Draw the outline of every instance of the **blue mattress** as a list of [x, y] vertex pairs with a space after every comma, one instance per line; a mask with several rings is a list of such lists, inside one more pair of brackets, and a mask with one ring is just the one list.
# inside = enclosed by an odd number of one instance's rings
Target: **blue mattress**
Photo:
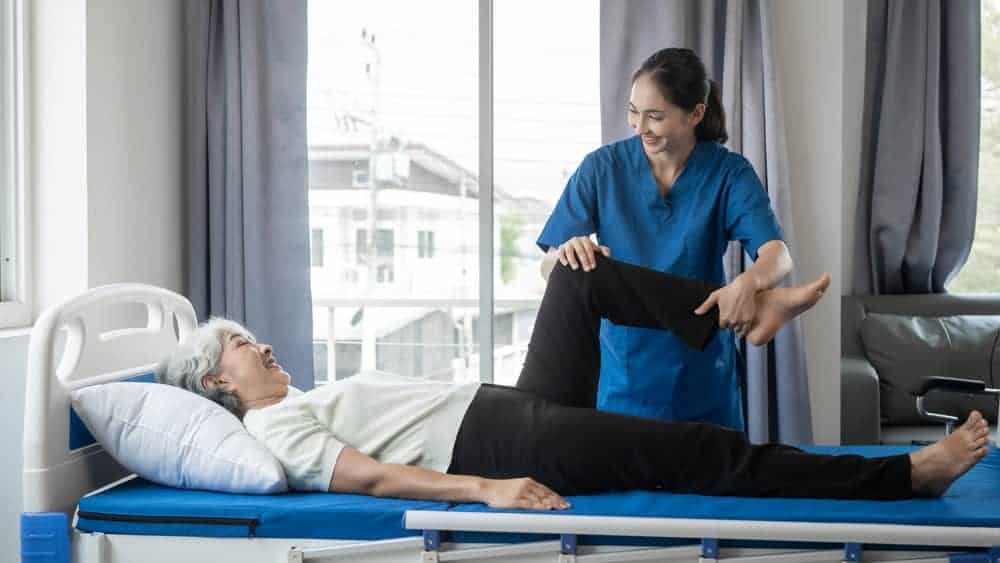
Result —
[[[467, 512], [488, 512], [494, 510], [479, 504], [458, 504], [376, 498], [354, 495], [314, 493], [293, 493], [265, 496], [237, 495], [170, 488], [135, 479], [103, 492], [80, 500], [77, 528], [83, 531], [125, 534], [219, 537], [259, 537], [375, 540], [411, 536], [419, 532], [402, 528], [402, 519], [406, 510], [433, 510]], [[896, 501], [847, 501], [804, 499], [714, 497], [638, 491], [568, 498], [573, 506], [562, 514], [605, 516], [664, 517], [808, 522], [886, 523], [910, 525], [1000, 527], [1000, 453], [995, 449], [975, 468], [958, 481], [943, 498]], [[890, 455], [911, 451], [904, 447], [867, 446], [863, 447], [813, 447], [808, 450], [823, 453], [854, 453], [870, 456]], [[524, 541], [544, 536], [469, 533], [452, 535], [453, 541]], [[581, 543], [618, 543], [604, 538], [581, 538]], [[641, 543], [632, 538], [627, 543]]]

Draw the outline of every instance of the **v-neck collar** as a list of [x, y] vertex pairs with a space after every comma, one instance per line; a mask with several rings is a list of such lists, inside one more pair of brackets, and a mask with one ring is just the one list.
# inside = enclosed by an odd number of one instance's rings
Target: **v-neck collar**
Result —
[[[642, 141], [640, 135], [635, 135], [632, 139], [635, 146], [635, 160], [634, 164], [639, 168], [645, 184], [651, 185], [657, 196], [663, 199], [659, 194], [659, 188], [651, 165], [642, 145]], [[672, 193], [676, 186], [681, 183], [684, 178], [693, 174], [689, 170], [696, 168], [701, 159], [702, 154], [710, 143], [705, 141], [697, 141], [691, 152], [685, 162], [681, 170], [671, 187]]]
[[643, 148], [641, 137], [636, 135], [631, 138], [634, 145], [634, 162], [640, 181], [640, 189], [648, 195], [644, 196], [650, 208], [660, 215], [663, 221], [669, 220], [673, 215], [670, 195], [677, 193], [678, 188], [691, 177], [695, 176], [706, 151], [711, 143], [703, 141], [697, 142], [688, 157], [680, 173], [675, 180], [667, 196], [662, 196], [650, 163]]

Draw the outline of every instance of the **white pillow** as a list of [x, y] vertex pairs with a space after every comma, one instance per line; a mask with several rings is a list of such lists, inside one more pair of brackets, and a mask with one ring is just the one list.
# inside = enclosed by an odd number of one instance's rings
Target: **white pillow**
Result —
[[287, 491], [287, 483], [282, 467], [266, 447], [250, 435], [237, 417], [219, 405], [194, 393], [167, 384], [130, 382], [115, 382], [82, 388], [71, 393], [73, 406], [90, 431], [109, 454], [127, 469], [150, 481], [174, 487], [200, 489], [236, 493], [267, 494]]

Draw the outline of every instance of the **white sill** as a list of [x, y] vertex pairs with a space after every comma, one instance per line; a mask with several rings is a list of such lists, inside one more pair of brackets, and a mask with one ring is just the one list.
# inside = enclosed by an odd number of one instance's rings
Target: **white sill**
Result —
[[25, 327], [0, 328], [0, 339], [5, 338], [10, 338], [21, 337], [25, 336], [30, 335], [32, 328], [30, 325]]

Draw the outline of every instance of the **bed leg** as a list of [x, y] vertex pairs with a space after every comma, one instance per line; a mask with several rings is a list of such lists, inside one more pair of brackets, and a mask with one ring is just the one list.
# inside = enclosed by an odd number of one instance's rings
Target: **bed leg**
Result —
[[560, 534], [560, 554], [558, 560], [559, 563], [576, 563], [577, 543], [577, 536], [573, 534]]
[[862, 548], [861, 544], [855, 543], [845, 543], [844, 550], [843, 563], [859, 563], [861, 560], [862, 552]]
[[719, 556], [719, 539], [702, 539], [701, 546], [701, 555], [699, 559], [699, 563], [717, 563]]
[[423, 531], [423, 550], [421, 553], [421, 563], [439, 563], [439, 553], [441, 540], [439, 531], [429, 530]]

